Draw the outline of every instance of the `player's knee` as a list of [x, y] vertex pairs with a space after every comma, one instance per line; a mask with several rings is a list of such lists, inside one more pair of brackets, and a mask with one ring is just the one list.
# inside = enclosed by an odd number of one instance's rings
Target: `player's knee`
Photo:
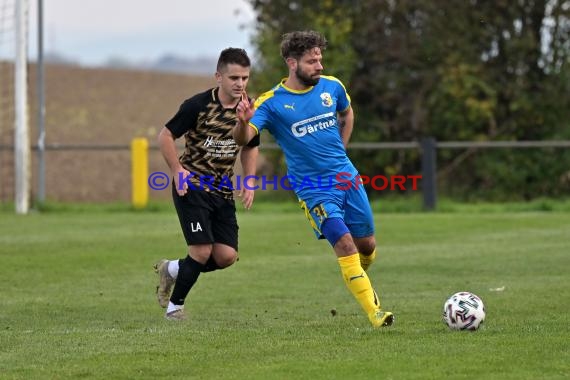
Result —
[[214, 262], [218, 268], [216, 269], [222, 269], [230, 266], [236, 262], [238, 255], [236, 250], [230, 246], [222, 245], [216, 245], [212, 253], [210, 260]]
[[193, 245], [189, 246], [188, 253], [188, 255], [198, 262], [202, 263], [206, 263], [209, 258], [212, 254], [212, 245], [206, 244], [202, 244], [204, 245]]
[[226, 268], [232, 265], [236, 262], [237, 258], [237, 252], [233, 251], [235, 252], [229, 252], [222, 255], [217, 256], [215, 259], [216, 263], [219, 267], [221, 269]]
[[345, 255], [349, 255], [353, 254], [357, 252], [357, 248], [349, 232], [340, 238], [335, 245], [334, 248], [336, 252], [341, 252]]
[[372, 237], [360, 238], [356, 238], [354, 239], [359, 253], [361, 253], [366, 256], [371, 255], [374, 251], [376, 248], [376, 244], [374, 236], [370, 236]]

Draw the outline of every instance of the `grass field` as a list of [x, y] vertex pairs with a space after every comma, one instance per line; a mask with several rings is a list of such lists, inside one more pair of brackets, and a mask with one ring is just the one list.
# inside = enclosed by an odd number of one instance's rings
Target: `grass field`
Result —
[[[181, 258], [186, 252], [174, 212], [91, 211], [87, 212], [52, 211], [23, 217], [0, 211], [0, 278], [2, 283], [0, 317], [0, 379], [151, 379], [174, 378], [229, 379], [566, 379], [570, 377], [570, 274], [570, 212], [439, 213], [376, 214], [380, 257], [370, 270], [370, 276], [382, 298], [384, 308], [396, 313], [395, 326], [374, 331], [342, 282], [335, 259], [326, 242], [315, 240], [302, 213], [265, 210], [239, 213], [241, 261], [226, 270], [202, 275], [186, 303], [191, 319], [184, 323], [166, 321], [154, 298], [156, 280], [151, 266], [159, 257]], [[447, 296], [462, 289], [477, 293], [485, 302], [488, 320], [478, 332], [452, 332], [441, 322], [441, 308]]]

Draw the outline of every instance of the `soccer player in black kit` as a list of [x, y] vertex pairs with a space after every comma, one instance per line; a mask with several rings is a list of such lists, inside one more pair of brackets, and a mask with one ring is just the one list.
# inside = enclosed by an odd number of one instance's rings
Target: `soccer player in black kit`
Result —
[[[238, 256], [238, 229], [233, 188], [231, 181], [234, 165], [239, 154], [245, 177], [254, 175], [258, 153], [259, 137], [240, 149], [232, 137], [232, 131], [237, 121], [236, 108], [241, 98], [245, 96], [250, 73], [250, 60], [245, 50], [237, 48], [227, 48], [220, 53], [215, 75], [218, 85], [184, 101], [175, 115], [160, 131], [158, 139], [160, 150], [171, 171], [173, 200], [188, 248], [186, 258], [178, 260], [161, 259], [154, 267], [159, 277], [157, 296], [160, 306], [166, 309], [166, 318], [170, 320], [186, 320], [184, 309], [185, 299], [201, 273], [226, 268], [234, 263]], [[254, 197], [252, 177], [241, 189], [240, 197], [245, 208], [250, 209]], [[184, 152], [179, 157], [174, 141], [182, 136], [186, 139]]]

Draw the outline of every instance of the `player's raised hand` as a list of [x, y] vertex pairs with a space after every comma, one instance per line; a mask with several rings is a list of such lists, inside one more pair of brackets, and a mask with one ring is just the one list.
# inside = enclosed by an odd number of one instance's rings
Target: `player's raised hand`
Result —
[[241, 99], [237, 107], [237, 118], [242, 124], [247, 125], [249, 121], [253, 116], [254, 112], [253, 102], [250, 102], [249, 98], [247, 95], [246, 91], [243, 91]]

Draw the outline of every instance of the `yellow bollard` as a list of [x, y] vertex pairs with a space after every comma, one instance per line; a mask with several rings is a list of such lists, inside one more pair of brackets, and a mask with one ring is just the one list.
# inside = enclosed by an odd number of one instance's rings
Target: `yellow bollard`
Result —
[[148, 186], [147, 182], [148, 178], [148, 140], [145, 138], [134, 138], [131, 143], [132, 182], [132, 203], [134, 207], [140, 209], [146, 207], [148, 202]]

